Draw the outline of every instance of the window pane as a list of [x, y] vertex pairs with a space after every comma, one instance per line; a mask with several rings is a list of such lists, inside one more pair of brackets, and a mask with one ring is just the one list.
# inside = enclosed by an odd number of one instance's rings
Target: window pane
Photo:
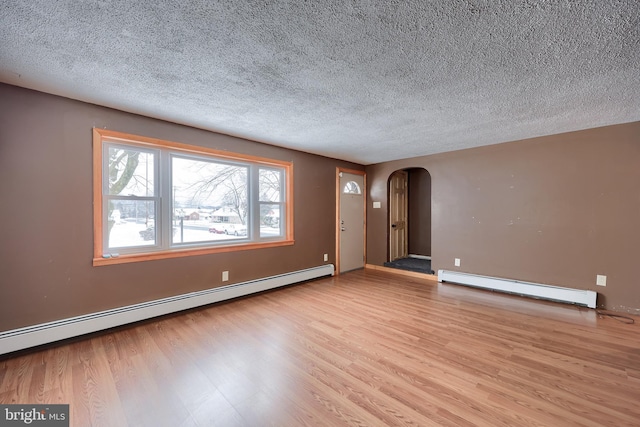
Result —
[[261, 204], [260, 209], [260, 238], [269, 237], [274, 237], [282, 235], [280, 218], [281, 208], [279, 204]]
[[259, 169], [259, 200], [263, 202], [278, 202], [282, 201], [281, 198], [282, 170], [264, 169]]
[[109, 201], [108, 232], [107, 247], [111, 249], [114, 248], [123, 248], [141, 246], [155, 245], [157, 238], [155, 228], [155, 205], [153, 201], [132, 200], [128, 199], [122, 200], [116, 199]]
[[173, 243], [187, 243], [247, 238], [248, 187], [248, 168], [245, 166], [215, 162], [207, 160], [172, 156], [173, 214]]
[[154, 153], [128, 148], [123, 148], [116, 146], [109, 146], [108, 155], [108, 189], [107, 194], [112, 195], [119, 195], [145, 197], [149, 197], [154, 196], [155, 192], [154, 183], [154, 177], [155, 157]]
[[361, 194], [361, 190], [360, 187], [357, 182], [353, 181], [348, 181], [350, 182], [347, 182], [343, 189], [343, 193], [348, 194]]

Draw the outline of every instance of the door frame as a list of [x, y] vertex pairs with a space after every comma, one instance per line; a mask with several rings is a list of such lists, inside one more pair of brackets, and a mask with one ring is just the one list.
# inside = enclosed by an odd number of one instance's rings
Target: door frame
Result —
[[335, 229], [336, 248], [335, 253], [335, 275], [340, 275], [340, 235], [341, 231], [340, 216], [340, 200], [342, 192], [342, 189], [340, 185], [340, 175], [342, 172], [363, 176], [363, 212], [363, 226], [364, 230], [363, 253], [364, 265], [366, 265], [367, 220], [367, 184], [366, 173], [365, 171], [349, 169], [340, 167], [336, 167], [336, 181], [335, 185], [336, 191], [336, 206]]

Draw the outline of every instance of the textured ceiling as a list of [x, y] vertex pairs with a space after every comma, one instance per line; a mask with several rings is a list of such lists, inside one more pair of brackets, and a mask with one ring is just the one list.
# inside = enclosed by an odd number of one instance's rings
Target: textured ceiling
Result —
[[581, 1], [577, 0], [536, 0], [276, 1], [248, 1], [13, 0], [0, 2], [0, 81], [162, 119], [296, 149], [367, 164], [556, 133], [640, 120], [640, 3], [636, 0]]

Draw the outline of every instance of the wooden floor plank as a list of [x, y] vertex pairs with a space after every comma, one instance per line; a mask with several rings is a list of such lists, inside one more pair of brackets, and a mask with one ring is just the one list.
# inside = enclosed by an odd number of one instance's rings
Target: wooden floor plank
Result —
[[405, 425], [410, 426], [640, 426], [640, 324], [625, 324], [585, 308], [523, 298], [379, 271], [360, 270], [188, 311], [0, 358], [0, 403], [69, 403], [72, 426], [327, 426]]

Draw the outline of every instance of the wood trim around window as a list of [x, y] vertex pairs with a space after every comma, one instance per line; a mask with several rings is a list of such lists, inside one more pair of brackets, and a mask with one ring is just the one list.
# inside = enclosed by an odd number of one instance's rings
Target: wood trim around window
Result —
[[[181, 143], [140, 136], [109, 130], [93, 128], [93, 194], [94, 246], [93, 265], [97, 266], [192, 256], [294, 245], [294, 217], [293, 162], [269, 159], [251, 155], [235, 153]], [[285, 234], [284, 239], [259, 242], [249, 242], [222, 244], [206, 247], [199, 247], [183, 248], [127, 254], [123, 254], [116, 257], [103, 257], [103, 196], [102, 191], [103, 169], [103, 142], [112, 142], [144, 147], [170, 149], [178, 152], [212, 156], [226, 160], [235, 160], [255, 163], [267, 166], [275, 166], [285, 169], [285, 215], [286, 219]]]

